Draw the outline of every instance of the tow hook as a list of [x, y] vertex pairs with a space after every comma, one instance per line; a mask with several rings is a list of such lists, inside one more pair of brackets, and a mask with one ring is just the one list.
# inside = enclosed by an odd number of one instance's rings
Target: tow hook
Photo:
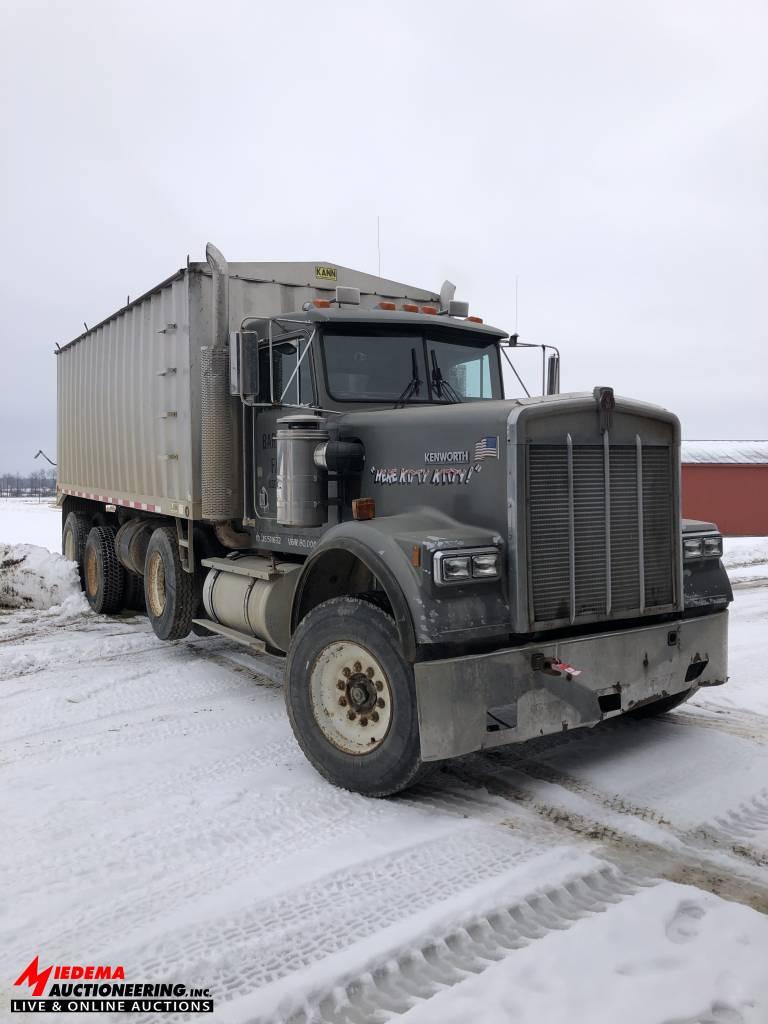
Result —
[[554, 676], [565, 675], [566, 679], [570, 680], [580, 675], [582, 671], [567, 663], [556, 658], [546, 658], [542, 652], [536, 652], [531, 657], [531, 666], [534, 671], [540, 671], [546, 674]]

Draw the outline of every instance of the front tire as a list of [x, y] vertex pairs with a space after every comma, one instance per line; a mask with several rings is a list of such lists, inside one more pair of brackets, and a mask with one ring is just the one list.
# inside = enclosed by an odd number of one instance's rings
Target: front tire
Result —
[[296, 629], [287, 659], [285, 697], [288, 714], [295, 737], [308, 760], [322, 776], [339, 787], [373, 797], [389, 796], [414, 784], [423, 773], [413, 671], [401, 653], [397, 628], [385, 610], [358, 598], [346, 596], [324, 602], [307, 615]]
[[115, 547], [116, 530], [112, 527], [96, 526], [89, 531], [85, 547], [83, 559], [84, 587], [87, 599], [93, 610], [100, 614], [115, 614], [123, 608], [125, 588], [125, 571], [118, 559]]
[[195, 605], [194, 576], [184, 571], [179, 554], [175, 527], [161, 526], [152, 533], [146, 552], [144, 572], [144, 591], [147, 614], [156, 635], [162, 640], [177, 640], [186, 637], [191, 631]]

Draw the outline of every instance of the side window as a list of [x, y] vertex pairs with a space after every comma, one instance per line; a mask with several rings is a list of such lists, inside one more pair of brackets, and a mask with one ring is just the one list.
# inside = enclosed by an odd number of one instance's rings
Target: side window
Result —
[[[311, 352], [304, 355], [297, 374], [296, 369], [299, 359], [305, 352], [308, 340], [296, 338], [284, 341], [276, 340], [272, 347], [272, 385], [275, 402], [297, 405], [311, 405], [315, 402], [311, 368]], [[260, 401], [268, 403], [270, 399], [269, 345], [263, 344], [259, 353], [260, 369]]]

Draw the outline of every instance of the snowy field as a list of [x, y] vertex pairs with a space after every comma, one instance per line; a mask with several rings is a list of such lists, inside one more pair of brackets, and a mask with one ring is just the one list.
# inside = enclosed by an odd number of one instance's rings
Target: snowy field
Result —
[[74, 567], [40, 549], [59, 550], [60, 513], [44, 505], [0, 498], [0, 606], [24, 592], [23, 608], [0, 611], [0, 756], [2, 806], [0, 857], [0, 1019], [5, 1019], [16, 977], [29, 962], [123, 964], [129, 981], [176, 981], [213, 990], [215, 1021], [227, 1024], [401, 1021], [405, 1024], [767, 1024], [768, 1014], [768, 542], [729, 542], [726, 558], [737, 584], [731, 615], [731, 679], [659, 721], [623, 722], [467, 758], [439, 772], [418, 789], [388, 801], [372, 801], [333, 788], [315, 775], [295, 744], [283, 710], [280, 660], [254, 656], [218, 637], [159, 643], [142, 617], [103, 618], [92, 614], [76, 588]]

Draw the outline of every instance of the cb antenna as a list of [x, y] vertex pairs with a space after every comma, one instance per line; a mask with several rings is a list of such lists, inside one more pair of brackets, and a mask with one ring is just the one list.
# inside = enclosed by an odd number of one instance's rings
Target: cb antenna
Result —
[[519, 276], [515, 274], [515, 334], [518, 334], [518, 292]]
[[378, 263], [378, 276], [381, 277], [381, 242], [380, 221], [380, 217], [381, 216], [377, 215], [377, 241]]

